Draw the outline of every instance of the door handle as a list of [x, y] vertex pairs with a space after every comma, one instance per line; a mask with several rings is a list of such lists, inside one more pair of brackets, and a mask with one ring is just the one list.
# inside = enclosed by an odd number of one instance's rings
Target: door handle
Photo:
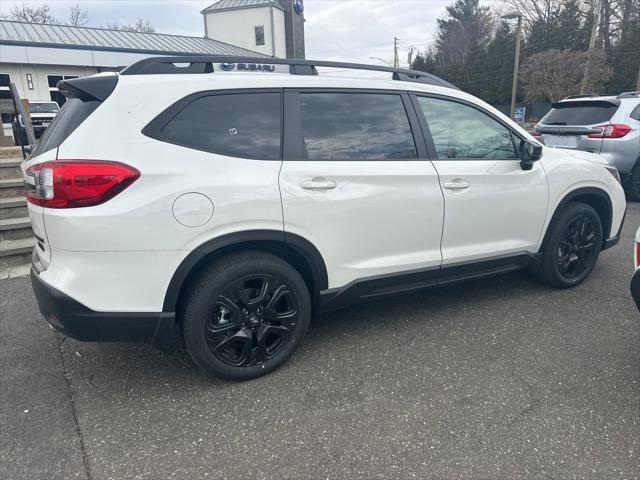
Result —
[[445, 182], [443, 186], [447, 189], [453, 190], [457, 190], [466, 189], [470, 187], [470, 183], [464, 180], [462, 180], [456, 179], [456, 180], [449, 182]]
[[308, 181], [304, 181], [300, 184], [302, 188], [308, 190], [328, 190], [336, 188], [336, 183], [333, 181], [322, 179], [315, 179]]

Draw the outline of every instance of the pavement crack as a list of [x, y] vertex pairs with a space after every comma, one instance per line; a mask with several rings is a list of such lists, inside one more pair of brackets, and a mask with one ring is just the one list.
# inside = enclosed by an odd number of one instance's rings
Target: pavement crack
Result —
[[63, 371], [63, 375], [66, 386], [67, 395], [69, 400], [74, 425], [74, 429], [79, 442], [83, 464], [87, 480], [92, 480], [91, 470], [89, 464], [88, 453], [85, 444], [81, 428], [79, 423], [76, 409], [74, 392], [71, 383], [71, 378], [67, 368], [62, 347], [65, 340], [61, 335], [56, 333], [56, 339], [62, 367]]

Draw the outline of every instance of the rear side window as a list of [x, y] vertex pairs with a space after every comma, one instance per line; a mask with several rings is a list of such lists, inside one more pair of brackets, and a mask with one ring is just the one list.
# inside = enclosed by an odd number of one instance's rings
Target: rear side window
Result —
[[318, 160], [405, 159], [417, 158], [417, 153], [409, 122], [401, 97], [394, 94], [342, 93], [300, 93], [302, 126], [307, 159]]
[[178, 145], [221, 155], [251, 159], [276, 160], [281, 158], [281, 93], [258, 93], [221, 94], [201, 96], [190, 102], [155, 133], [153, 128], [145, 129], [144, 133], [160, 140]]
[[630, 118], [640, 121], [640, 104], [634, 108], [630, 114]]
[[564, 102], [554, 103], [552, 109], [542, 118], [540, 122], [545, 125], [591, 125], [599, 123], [608, 122], [617, 110], [619, 106], [610, 102], [600, 101], [573, 101], [569, 102]]
[[79, 98], [73, 97], [66, 101], [58, 113], [54, 118], [51, 124], [44, 132], [37, 144], [32, 154], [33, 157], [50, 150], [59, 147], [66, 138], [102, 103], [98, 100], [83, 100]]

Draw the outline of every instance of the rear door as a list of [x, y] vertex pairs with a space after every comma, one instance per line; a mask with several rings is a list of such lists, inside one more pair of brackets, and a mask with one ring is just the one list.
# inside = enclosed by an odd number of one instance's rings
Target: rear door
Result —
[[440, 246], [443, 218], [443, 199], [435, 169], [427, 157], [424, 140], [416, 130], [418, 120], [406, 94], [385, 91], [321, 90], [298, 90], [285, 93], [285, 153], [280, 179], [285, 232], [298, 234], [313, 243], [323, 256], [327, 267], [330, 288], [340, 287], [358, 279], [417, 269], [432, 270], [434, 284], [441, 261]]
[[[68, 138], [71, 133], [95, 111], [103, 101], [75, 91], [67, 92], [69, 98], [46, 129], [35, 145], [30, 159], [22, 165], [24, 179], [28, 189], [36, 188], [34, 174], [28, 174], [30, 168], [43, 163], [57, 160], [59, 146]], [[45, 269], [50, 262], [51, 252], [46, 231], [44, 217], [44, 208], [28, 202], [28, 210], [33, 232], [37, 241], [36, 253], [39, 261]], [[116, 81], [115, 75], [112, 80], [114, 86]]]
[[545, 145], [561, 148], [577, 149], [594, 153], [601, 153], [603, 138], [590, 138], [589, 135], [601, 133], [601, 129], [597, 127], [608, 123], [617, 110], [620, 104], [619, 100], [611, 100], [586, 100], [564, 101], [552, 104], [552, 108], [541, 120], [536, 130], [541, 134], [539, 138]]

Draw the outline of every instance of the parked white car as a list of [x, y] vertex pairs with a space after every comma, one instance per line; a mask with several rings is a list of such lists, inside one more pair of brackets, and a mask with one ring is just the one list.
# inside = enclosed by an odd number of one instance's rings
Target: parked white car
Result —
[[[28, 194], [30, 218], [39, 243], [34, 251], [33, 285], [42, 314], [53, 327], [80, 340], [145, 341], [170, 349], [181, 335], [192, 358], [207, 371], [229, 379], [247, 379], [272, 371], [289, 357], [304, 336], [313, 314], [365, 300], [527, 268], [552, 287], [565, 288], [579, 284], [592, 272], [600, 251], [618, 243], [626, 205], [617, 170], [593, 154], [546, 147], [493, 107], [429, 74], [380, 67], [294, 60], [196, 57], [146, 59], [121, 72], [65, 81], [60, 86], [68, 100], [22, 169], [32, 189]], [[319, 76], [316, 66], [394, 72], [390, 79]]]

